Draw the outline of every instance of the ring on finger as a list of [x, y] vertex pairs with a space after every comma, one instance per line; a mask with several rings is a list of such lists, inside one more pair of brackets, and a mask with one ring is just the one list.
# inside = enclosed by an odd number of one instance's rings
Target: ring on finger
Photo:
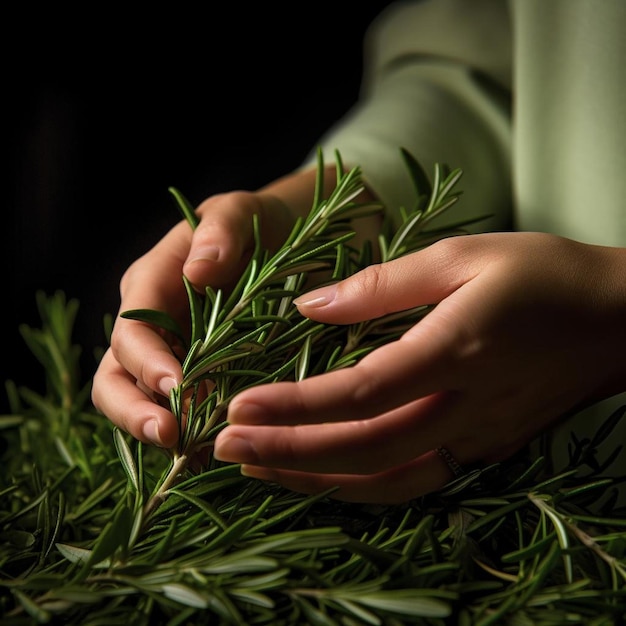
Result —
[[436, 448], [436, 451], [439, 456], [446, 464], [449, 469], [452, 473], [455, 478], [459, 477], [465, 474], [465, 472], [463, 468], [454, 457], [446, 447], [440, 446]]

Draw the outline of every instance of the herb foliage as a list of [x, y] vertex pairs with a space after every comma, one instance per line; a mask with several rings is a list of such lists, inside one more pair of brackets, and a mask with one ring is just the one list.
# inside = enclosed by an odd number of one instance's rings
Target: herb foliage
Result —
[[[346, 173], [337, 154], [337, 187], [325, 199], [320, 177], [310, 216], [297, 222], [285, 244], [273, 254], [262, 248], [256, 223], [256, 249], [239, 283], [228, 294], [208, 288], [201, 296], [187, 284], [192, 321], [189, 339], [173, 320], [158, 311], [131, 311], [124, 314], [163, 327], [184, 342], [184, 382], [171, 393], [170, 404], [181, 425], [178, 448], [166, 451], [145, 446], [117, 430], [89, 404], [90, 384], [80, 385], [79, 350], [71, 335], [79, 304], [59, 292], [50, 297], [37, 293], [42, 328], [21, 327], [25, 342], [46, 371], [45, 389], [37, 391], [6, 382], [12, 413], [0, 417], [3, 471], [0, 477], [0, 613], [2, 624], [138, 625], [223, 625], [321, 626], [453, 624], [616, 624], [626, 613], [626, 514], [616, 507], [617, 480], [603, 475], [621, 450], [619, 445], [602, 459], [599, 452], [626, 411], [626, 406], [612, 414], [592, 440], [572, 440], [569, 465], [553, 472], [547, 457], [532, 458], [526, 450], [502, 464], [472, 470], [439, 492], [393, 507], [340, 503], [327, 493], [309, 497], [242, 476], [237, 465], [217, 462], [210, 454], [212, 440], [223, 425], [230, 399], [245, 387], [278, 380], [295, 380], [353, 364], [370, 351], [400, 335], [430, 310], [425, 307], [350, 326], [334, 327], [303, 319], [292, 304], [314, 272], [323, 280], [338, 280], [372, 262], [372, 249], [351, 247], [352, 221], [383, 207], [355, 202], [362, 186], [358, 167]], [[402, 152], [416, 186], [416, 206], [403, 210], [398, 228], [387, 225], [379, 241], [381, 260], [392, 259], [463, 231], [464, 223], [438, 230], [435, 217], [455, 204], [460, 171], [437, 165], [431, 181], [410, 153]], [[185, 197], [173, 188], [172, 194], [193, 228], [196, 216]]]

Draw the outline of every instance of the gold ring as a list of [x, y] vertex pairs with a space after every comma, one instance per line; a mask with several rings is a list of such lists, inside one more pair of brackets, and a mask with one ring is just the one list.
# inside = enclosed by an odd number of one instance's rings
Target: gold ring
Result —
[[462, 467], [456, 460], [447, 448], [441, 446], [436, 448], [437, 453], [444, 461], [454, 476], [455, 478], [460, 476], [465, 473]]

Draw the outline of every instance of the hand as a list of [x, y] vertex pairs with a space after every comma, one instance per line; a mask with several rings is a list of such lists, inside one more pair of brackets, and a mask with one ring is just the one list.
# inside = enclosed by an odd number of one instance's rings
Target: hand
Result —
[[[317, 178], [317, 169], [302, 169], [278, 179], [256, 192], [232, 192], [214, 196], [204, 201], [196, 211], [201, 221], [194, 231], [185, 220], [179, 223], [148, 252], [129, 267], [120, 281], [121, 301], [119, 312], [135, 309], [152, 309], [168, 313], [185, 329], [189, 323], [188, 299], [182, 278], [183, 273], [200, 292], [207, 286], [226, 289], [238, 279], [246, 265], [254, 245], [253, 215], [258, 215], [263, 246], [271, 251], [281, 246], [292, 229], [296, 215], [304, 216], [309, 212]], [[168, 405], [169, 391], [182, 381], [181, 359], [185, 356], [166, 334], [150, 325], [118, 316], [112, 332], [110, 349], [106, 351], [93, 378], [92, 400], [95, 407], [105, 415], [117, 426], [143, 442], [165, 447], [174, 447], [178, 438], [178, 424]], [[380, 225], [376, 217], [360, 219], [359, 235], [362, 239], [375, 237]], [[325, 167], [323, 188], [331, 191], [336, 181], [336, 168], [334, 164]], [[372, 199], [367, 190], [360, 196], [365, 200]]]
[[[253, 214], [259, 214], [265, 245], [271, 249], [281, 244], [293, 224], [293, 218], [283, 203], [268, 193], [233, 192], [214, 196], [202, 203], [197, 211], [201, 221], [194, 231], [186, 221], [181, 221], [147, 253], [132, 264], [125, 273], [120, 284], [121, 299], [120, 312], [138, 308], [146, 308], [167, 312], [185, 328], [189, 322], [188, 300], [182, 279], [183, 273], [200, 291], [207, 285], [226, 288], [235, 281], [244, 268], [253, 245]], [[178, 439], [178, 425], [167, 404], [168, 392], [182, 381], [181, 358], [186, 355], [178, 353], [169, 336], [147, 324], [118, 317], [113, 328], [110, 347], [104, 355], [94, 376], [92, 398], [95, 407], [103, 413], [115, 424], [141, 441], [165, 447], [172, 447]], [[270, 222], [271, 228], [263, 228], [264, 222]]]
[[218, 435], [214, 453], [219, 460], [242, 463], [243, 474], [276, 482], [299, 492], [312, 493], [338, 486], [335, 497], [349, 501], [387, 503], [402, 502], [440, 488], [452, 478], [449, 468], [433, 450], [444, 445], [461, 464], [490, 463], [508, 458], [547, 427], [579, 408], [625, 389], [626, 307], [626, 250], [587, 245], [550, 235], [535, 233], [506, 233], [452, 237], [399, 260], [371, 267], [334, 286], [316, 290], [299, 299], [299, 311], [315, 320], [337, 324], [351, 323], [426, 304], [438, 305], [399, 340], [377, 349], [353, 367], [305, 379], [297, 383], [283, 382], [247, 389], [230, 402], [227, 427]]

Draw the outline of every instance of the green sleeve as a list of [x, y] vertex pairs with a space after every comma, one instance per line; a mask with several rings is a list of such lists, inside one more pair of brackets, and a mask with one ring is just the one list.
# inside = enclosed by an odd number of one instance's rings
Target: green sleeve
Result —
[[[507, 228], [511, 222], [511, 137], [509, 95], [511, 50], [508, 5], [500, 0], [445, 0], [437, 2], [392, 3], [374, 22], [366, 35], [364, 50], [364, 73], [360, 98], [351, 111], [322, 137], [320, 143], [327, 162], [338, 149], [345, 163], [362, 167], [364, 180], [390, 210], [412, 206], [414, 191], [400, 155], [400, 146], [408, 149], [430, 174], [435, 161], [462, 168], [465, 173], [459, 185], [464, 198], [446, 218], [455, 221], [460, 217], [492, 216], [474, 225], [475, 232]], [[305, 165], [311, 165], [313, 152]]]

